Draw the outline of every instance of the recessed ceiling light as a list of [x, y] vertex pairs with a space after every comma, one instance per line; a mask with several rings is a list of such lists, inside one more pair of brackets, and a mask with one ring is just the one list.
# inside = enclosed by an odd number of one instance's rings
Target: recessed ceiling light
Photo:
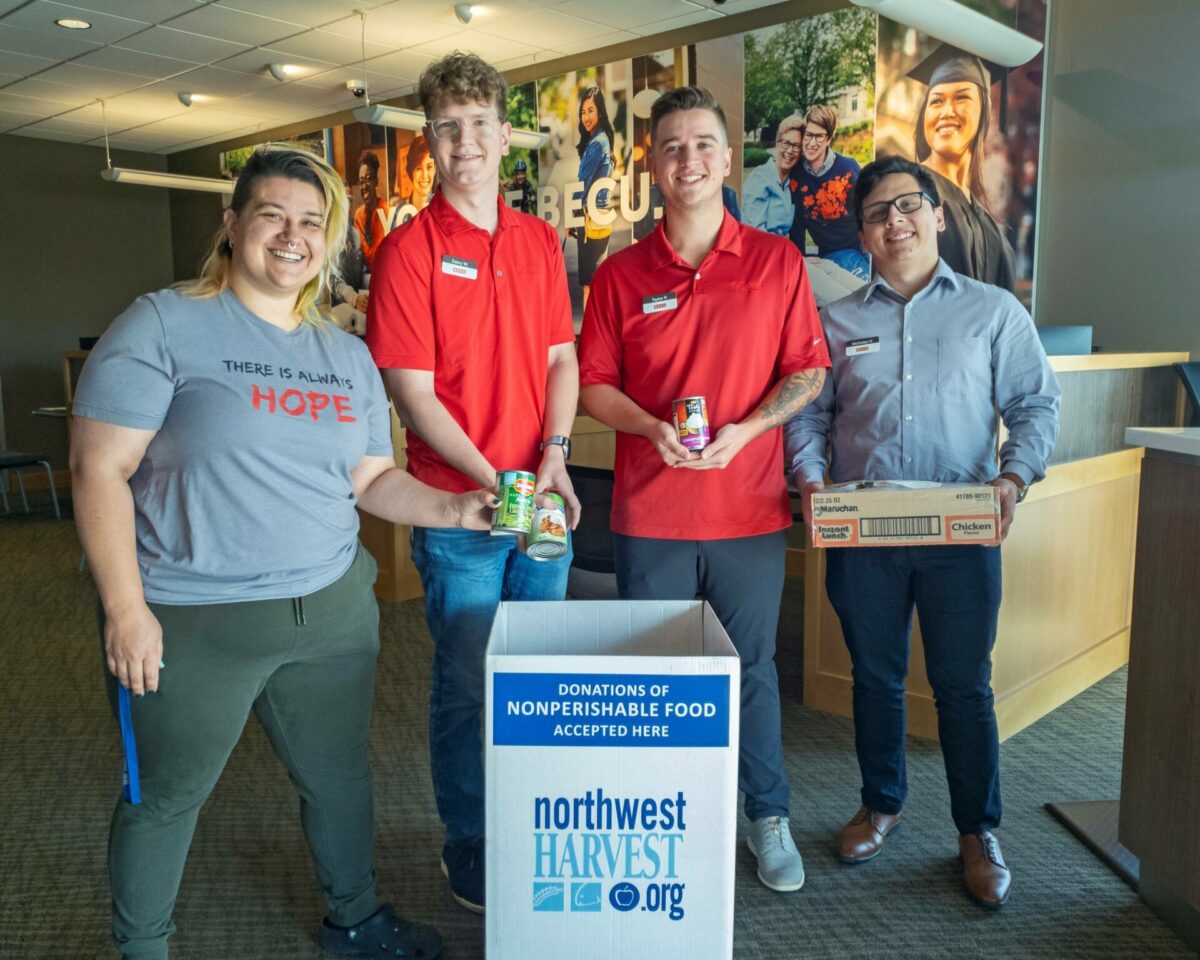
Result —
[[62, 18], [55, 21], [56, 25], [66, 29], [81, 30], [86, 29], [90, 29], [92, 25], [88, 22], [80, 19]]
[[456, 17], [462, 25], [467, 25], [475, 14], [482, 12], [482, 7], [469, 3], [458, 3], [453, 5], [453, 11]]

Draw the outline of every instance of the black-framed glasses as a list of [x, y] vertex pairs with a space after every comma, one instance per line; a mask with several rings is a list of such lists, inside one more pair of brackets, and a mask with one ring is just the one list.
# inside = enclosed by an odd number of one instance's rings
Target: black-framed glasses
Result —
[[922, 191], [918, 191], [899, 195], [891, 200], [876, 202], [863, 207], [863, 222], [868, 223], [878, 223], [887, 219], [889, 210], [893, 205], [902, 214], [911, 214], [916, 212], [921, 206], [923, 200], [928, 200], [931, 207], [936, 206], [932, 198]]
[[805, 132], [803, 135], [803, 140], [807, 142], [817, 143], [822, 142], [829, 138], [825, 132]]
[[494, 117], [478, 117], [461, 121], [457, 119], [429, 120], [427, 125], [434, 137], [439, 140], [455, 140], [461, 135], [464, 129], [468, 129], [476, 136], [485, 137], [491, 135], [495, 128], [498, 118]]
[[781, 138], [775, 142], [778, 149], [785, 153], [795, 153], [801, 150], [802, 146], [801, 143]]

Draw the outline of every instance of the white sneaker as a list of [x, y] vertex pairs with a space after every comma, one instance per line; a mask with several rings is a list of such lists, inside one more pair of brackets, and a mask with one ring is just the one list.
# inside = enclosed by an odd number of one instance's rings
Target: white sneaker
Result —
[[749, 848], [758, 860], [758, 876], [761, 882], [770, 889], [781, 892], [797, 891], [804, 885], [805, 877], [802, 859], [792, 839], [788, 817], [766, 817], [753, 822], [747, 840]]

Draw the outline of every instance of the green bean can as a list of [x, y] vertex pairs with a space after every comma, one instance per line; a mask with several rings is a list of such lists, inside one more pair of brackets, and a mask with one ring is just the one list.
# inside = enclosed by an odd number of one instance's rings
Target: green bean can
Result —
[[528, 535], [531, 529], [535, 500], [534, 492], [536, 479], [534, 473], [522, 471], [499, 471], [497, 475], [496, 490], [501, 503], [493, 512], [492, 527], [491, 534], [496, 535]]
[[542, 496], [542, 504], [535, 509], [532, 526], [526, 551], [527, 555], [536, 560], [549, 560], [561, 558], [567, 551], [567, 525], [564, 500], [559, 494], [545, 492]]

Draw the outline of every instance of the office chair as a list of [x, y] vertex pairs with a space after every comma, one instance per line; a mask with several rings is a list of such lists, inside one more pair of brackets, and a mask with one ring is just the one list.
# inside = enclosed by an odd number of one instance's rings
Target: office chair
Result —
[[1190, 418], [1185, 418], [1186, 425], [1190, 427], [1200, 427], [1200, 361], [1173, 364], [1180, 378], [1191, 405], [1191, 411]]
[[580, 526], [572, 533], [573, 561], [568, 576], [568, 595], [576, 599], [617, 599], [617, 594], [612, 539], [610, 527], [614, 475], [612, 470], [584, 466], [568, 465], [568, 472], [576, 495], [580, 500], [582, 512]]

